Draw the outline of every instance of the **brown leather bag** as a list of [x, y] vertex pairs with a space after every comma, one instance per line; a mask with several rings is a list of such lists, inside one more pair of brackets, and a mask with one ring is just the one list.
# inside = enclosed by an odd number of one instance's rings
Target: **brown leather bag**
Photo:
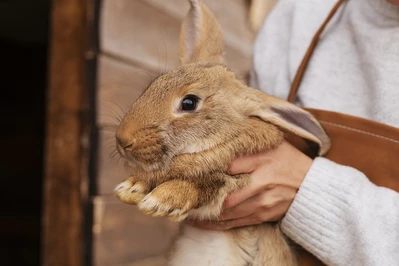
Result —
[[[364, 173], [371, 181], [377, 185], [389, 188], [399, 192], [399, 129], [373, 121], [340, 113], [314, 109], [304, 108], [314, 115], [324, 127], [331, 139], [331, 148], [325, 157], [340, 164], [353, 167]], [[307, 52], [304, 57], [293, 82], [289, 96], [288, 101], [293, 102], [309, 61], [316, 45], [323, 30], [340, 6], [346, 0], [339, 0], [315, 35]], [[300, 250], [299, 266], [318, 266], [324, 264], [305, 250]], [[302, 148], [300, 144], [296, 146]]]

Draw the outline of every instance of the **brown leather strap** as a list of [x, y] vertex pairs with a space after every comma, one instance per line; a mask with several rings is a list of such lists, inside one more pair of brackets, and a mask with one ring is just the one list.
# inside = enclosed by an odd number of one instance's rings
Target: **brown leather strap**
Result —
[[309, 61], [318, 42], [320, 36], [326, 26], [330, 20], [336, 12], [340, 6], [345, 0], [339, 0], [330, 12], [328, 16], [316, 33], [312, 40], [312, 41], [297, 71], [296, 75], [292, 84], [290, 92], [287, 100], [292, 103], [295, 99], [295, 97], [301, 82]]

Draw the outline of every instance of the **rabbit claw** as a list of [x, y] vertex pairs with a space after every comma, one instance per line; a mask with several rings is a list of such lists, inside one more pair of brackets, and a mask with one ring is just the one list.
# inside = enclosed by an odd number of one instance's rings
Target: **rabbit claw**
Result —
[[134, 177], [130, 177], [123, 181], [122, 183], [118, 184], [114, 190], [114, 192], [118, 199], [125, 203], [134, 205], [137, 204], [145, 197], [149, 190], [149, 186], [144, 182], [140, 181], [135, 181]]
[[161, 216], [165, 216], [174, 221], [179, 222], [183, 220], [187, 217], [189, 211], [196, 205], [197, 201], [197, 195], [196, 191], [190, 190], [191, 185], [188, 185], [179, 181], [170, 181], [162, 184], [153, 190], [152, 192], [145, 196], [141, 202], [139, 202], [138, 207], [143, 213], [156, 217]]
[[183, 204], [186, 206], [178, 206], [172, 203], [173, 200], [168, 200], [168, 198], [159, 198], [159, 195], [155, 195], [157, 194], [152, 192], [145, 197], [138, 205], [139, 209], [144, 213], [156, 217], [163, 216], [167, 216], [170, 220], [178, 222], [184, 220], [187, 216], [190, 204]]

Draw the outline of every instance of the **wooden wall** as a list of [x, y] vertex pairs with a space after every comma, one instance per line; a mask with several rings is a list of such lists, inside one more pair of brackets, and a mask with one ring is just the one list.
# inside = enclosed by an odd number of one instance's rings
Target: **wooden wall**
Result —
[[[113, 187], [127, 176], [123, 169], [122, 162], [118, 162], [118, 156], [111, 158], [115, 146], [114, 133], [118, 118], [141, 93], [152, 78], [158, 74], [178, 65], [178, 45], [180, 25], [182, 20], [189, 8], [187, 0], [102, 0], [100, 10], [100, 54], [98, 59], [97, 86], [97, 125], [99, 129], [99, 145], [96, 194], [92, 198], [94, 206], [93, 243], [93, 262], [95, 266], [157, 266], [164, 265], [163, 254], [177, 229], [177, 225], [162, 218], [152, 218], [140, 214], [134, 206], [122, 205], [113, 195]], [[227, 64], [240, 75], [246, 75], [251, 66], [251, 52], [254, 35], [247, 26], [247, 15], [248, 11], [247, 0], [203, 0], [215, 14], [221, 25], [225, 36]]]

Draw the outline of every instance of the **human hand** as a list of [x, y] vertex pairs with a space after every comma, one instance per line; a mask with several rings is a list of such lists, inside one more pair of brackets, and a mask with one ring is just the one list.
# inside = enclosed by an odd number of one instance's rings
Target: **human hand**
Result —
[[228, 170], [229, 174], [235, 175], [236, 174], [249, 173], [251, 178], [249, 185], [234, 193], [228, 196], [225, 200], [222, 213], [219, 219], [215, 221], [199, 221], [189, 220], [187, 223], [196, 227], [213, 230], [226, 230], [237, 227], [281, 220], [289, 208], [304, 178], [312, 163], [312, 160], [287, 142], [284, 142], [277, 148], [269, 152], [251, 155], [235, 159], [230, 166]]

